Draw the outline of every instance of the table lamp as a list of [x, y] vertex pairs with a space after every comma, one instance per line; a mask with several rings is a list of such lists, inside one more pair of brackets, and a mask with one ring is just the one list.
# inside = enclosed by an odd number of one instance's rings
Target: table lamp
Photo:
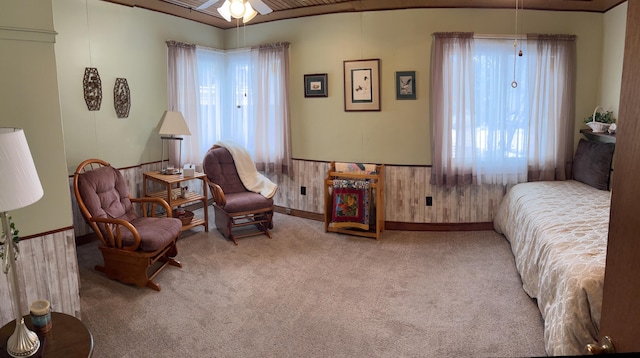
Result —
[[[163, 174], [180, 174], [181, 148], [183, 137], [176, 137], [179, 135], [191, 135], [191, 134], [184, 118], [181, 112], [175, 111], [165, 111], [161, 120], [161, 125], [159, 129], [159, 133], [163, 141], [162, 143], [161, 172]], [[164, 167], [164, 148], [166, 139], [170, 141], [168, 166], [172, 157], [171, 152], [171, 148], [176, 146], [175, 141], [178, 141], [177, 145], [179, 149], [179, 153], [177, 159], [176, 171], [172, 171]]]
[[17, 267], [15, 263], [18, 258], [18, 249], [17, 244], [14, 240], [9, 220], [8, 211], [22, 208], [37, 202], [43, 195], [43, 191], [23, 130], [16, 128], [0, 128], [0, 215], [2, 222], [2, 235], [0, 239], [0, 248], [2, 255], [2, 268], [4, 273], [8, 275], [9, 284], [12, 295], [16, 324], [14, 332], [7, 341], [7, 353], [13, 357], [30, 357], [38, 351], [40, 344], [39, 337], [25, 326], [23, 315], [18, 282]]

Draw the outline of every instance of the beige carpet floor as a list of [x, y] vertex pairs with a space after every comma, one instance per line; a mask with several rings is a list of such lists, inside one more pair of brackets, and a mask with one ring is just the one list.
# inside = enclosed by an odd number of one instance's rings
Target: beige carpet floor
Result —
[[507, 357], [544, 356], [543, 325], [536, 303], [522, 290], [508, 242], [494, 231], [466, 232], [419, 232], [385, 231], [380, 240], [324, 232], [323, 223], [276, 213], [274, 220], [273, 239], [257, 236], [240, 239], [238, 247], [225, 239], [213, 228], [207, 234], [201, 230], [184, 233], [178, 244], [182, 269], [168, 267], [155, 280], [163, 287], [161, 292], [131, 286], [110, 280], [92, 268], [102, 260], [95, 242], [78, 247], [82, 318], [94, 336], [95, 351], [93, 357], [316, 357]]

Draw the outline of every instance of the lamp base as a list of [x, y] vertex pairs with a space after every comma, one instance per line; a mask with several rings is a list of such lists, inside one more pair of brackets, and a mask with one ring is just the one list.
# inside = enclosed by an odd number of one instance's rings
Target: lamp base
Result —
[[33, 332], [28, 329], [24, 323], [24, 318], [21, 318], [19, 322], [17, 320], [14, 333], [9, 338], [7, 342], [7, 353], [11, 356], [15, 358], [30, 357], [36, 353], [40, 347], [40, 342], [38, 336]]

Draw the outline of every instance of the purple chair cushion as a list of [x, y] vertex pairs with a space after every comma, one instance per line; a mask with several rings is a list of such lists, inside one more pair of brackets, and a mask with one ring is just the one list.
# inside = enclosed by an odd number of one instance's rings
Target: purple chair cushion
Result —
[[81, 196], [88, 210], [92, 217], [109, 218], [118, 218], [130, 221], [138, 217], [129, 198], [128, 188], [122, 176], [118, 170], [110, 166], [105, 166], [80, 174], [78, 180], [78, 188]]
[[244, 186], [237, 172], [233, 158], [231, 154], [226, 148], [220, 147], [212, 147], [205, 155], [203, 162], [203, 169], [209, 180], [214, 183], [220, 186], [226, 196], [230, 193], [237, 193], [246, 192], [247, 190]]
[[214, 183], [219, 185], [224, 192], [226, 203], [222, 209], [228, 213], [235, 213], [258, 210], [273, 207], [273, 199], [264, 197], [260, 194], [249, 191], [245, 188], [237, 172], [235, 164], [232, 155], [226, 148], [220, 147], [212, 147], [205, 155], [203, 162], [203, 169], [209, 180]]
[[225, 193], [226, 205], [222, 208], [229, 213], [236, 213], [248, 211], [252, 211], [261, 209], [270, 208], [273, 206], [273, 199], [268, 199], [261, 195], [261, 194], [248, 191], [246, 191], [239, 193]]
[[[134, 208], [129, 198], [129, 194], [127, 185], [119, 171], [111, 166], [105, 166], [80, 174], [78, 178], [78, 187], [80, 195], [92, 217], [122, 219], [131, 223], [137, 230], [141, 238], [140, 249], [144, 251], [153, 251], [167, 246], [180, 232], [182, 224], [178, 218], [163, 218], [139, 217]], [[132, 233], [125, 228], [121, 233], [124, 245], [130, 245], [134, 242]], [[101, 232], [106, 235], [105, 224], [98, 224]]]
[[[139, 218], [132, 220], [131, 223], [137, 230], [141, 238], [140, 248], [144, 251], [154, 251], [165, 247], [173, 240], [177, 237], [180, 232], [182, 227], [182, 223], [180, 219], [174, 218], [146, 217], [139, 217]], [[127, 244], [133, 244], [133, 237], [130, 232], [131, 231], [126, 230], [121, 232], [123, 233], [123, 242]]]

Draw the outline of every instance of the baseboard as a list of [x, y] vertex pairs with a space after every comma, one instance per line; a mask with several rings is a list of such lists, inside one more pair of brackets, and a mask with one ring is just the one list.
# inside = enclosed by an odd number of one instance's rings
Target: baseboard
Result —
[[[405, 222], [385, 221], [385, 230], [408, 231], [481, 231], [494, 230], [493, 223], [489, 222], [461, 223], [413, 223]], [[280, 213], [318, 221], [324, 221], [324, 214], [315, 213], [311, 212], [287, 208], [280, 206], [274, 206], [274, 211]], [[97, 240], [97, 236], [93, 233], [76, 237], [76, 245], [82, 245]], [[201, 204], [188, 208], [192, 211], [202, 206]]]
[[[410, 231], [479, 231], [494, 230], [493, 222], [454, 223], [413, 223], [405, 222], [385, 221], [385, 230]], [[274, 211], [279, 213], [320, 221], [324, 221], [324, 214], [315, 213], [311, 212], [287, 208], [280, 206], [274, 206]]]
[[390, 230], [413, 231], [481, 231], [494, 230], [493, 222], [456, 223], [417, 223], [399, 222], [385, 221], [385, 229]]
[[322, 214], [311, 212], [293, 209], [287, 208], [280, 206], [274, 206], [274, 211], [280, 213], [294, 216], [319, 221], [324, 221], [324, 214]]

